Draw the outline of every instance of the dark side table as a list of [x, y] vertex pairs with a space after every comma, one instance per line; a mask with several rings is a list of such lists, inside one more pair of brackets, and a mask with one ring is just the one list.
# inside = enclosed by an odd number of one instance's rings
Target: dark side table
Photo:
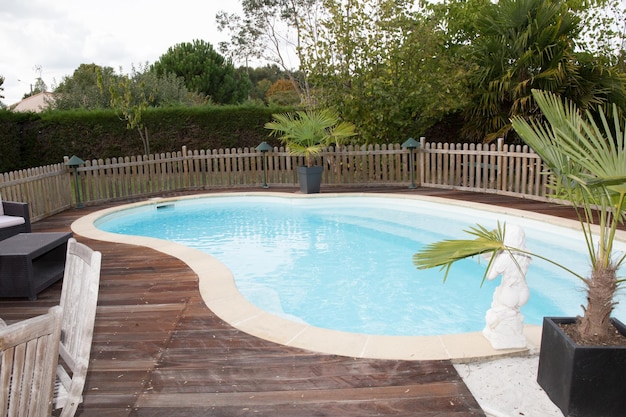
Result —
[[27, 297], [31, 300], [35, 300], [38, 293], [45, 289], [63, 277], [64, 271], [67, 247], [67, 241], [72, 237], [72, 233], [62, 232], [49, 232], [45, 233], [21, 233], [0, 241], [0, 297]]

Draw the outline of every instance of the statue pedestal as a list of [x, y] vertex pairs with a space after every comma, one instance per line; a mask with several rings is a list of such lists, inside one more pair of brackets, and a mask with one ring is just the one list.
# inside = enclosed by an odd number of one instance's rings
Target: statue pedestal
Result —
[[513, 311], [501, 311], [497, 312], [492, 309], [487, 311], [486, 318], [487, 325], [483, 331], [483, 335], [490, 343], [494, 349], [512, 349], [525, 348], [527, 342], [523, 332], [524, 328], [523, 322], [524, 318], [521, 313]]

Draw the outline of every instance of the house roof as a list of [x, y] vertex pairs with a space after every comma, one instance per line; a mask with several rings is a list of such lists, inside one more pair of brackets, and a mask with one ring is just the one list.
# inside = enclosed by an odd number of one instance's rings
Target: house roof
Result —
[[54, 100], [54, 94], [50, 92], [41, 92], [28, 97], [10, 107], [13, 111], [24, 112], [40, 112], [47, 108], [52, 100]]

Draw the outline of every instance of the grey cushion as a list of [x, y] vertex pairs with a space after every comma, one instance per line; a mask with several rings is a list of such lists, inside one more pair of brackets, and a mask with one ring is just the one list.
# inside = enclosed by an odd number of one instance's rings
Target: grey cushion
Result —
[[16, 216], [0, 215], [0, 228], [4, 228], [14, 226], [20, 225], [25, 223], [25, 219], [22, 217]]

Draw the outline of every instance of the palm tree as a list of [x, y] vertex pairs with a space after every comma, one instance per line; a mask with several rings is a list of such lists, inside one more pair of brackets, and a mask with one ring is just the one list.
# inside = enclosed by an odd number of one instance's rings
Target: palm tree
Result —
[[534, 90], [532, 94], [543, 114], [545, 121], [529, 121], [519, 116], [512, 118], [512, 126], [520, 137], [538, 154], [549, 169], [552, 197], [569, 200], [576, 211], [586, 243], [591, 269], [591, 276], [582, 276], [553, 260], [547, 259], [538, 254], [506, 246], [504, 242], [505, 226], [500, 227], [495, 231], [489, 231], [480, 225], [467, 231], [475, 240], [452, 240], [432, 243], [414, 256], [413, 261], [418, 268], [444, 267], [447, 273], [454, 262], [474, 255], [501, 251], [522, 252], [548, 261], [567, 270], [582, 280], [587, 288], [587, 305], [583, 307], [584, 315], [577, 320], [576, 328], [579, 335], [588, 341], [590, 336], [608, 337], [611, 329], [610, 317], [615, 304], [614, 296], [622, 280], [617, 278], [617, 270], [624, 260], [624, 255], [616, 259], [613, 248], [617, 227], [624, 219], [626, 211], [626, 125], [622, 127], [618, 124], [617, 106], [613, 106], [615, 123], [611, 124], [599, 108], [600, 122], [596, 122], [590, 110], [583, 113], [570, 101], [563, 101], [555, 94]]
[[285, 144], [292, 155], [305, 156], [306, 167], [313, 167], [316, 157], [324, 148], [333, 144], [342, 144], [345, 139], [356, 135], [355, 127], [352, 123], [341, 121], [337, 113], [329, 109], [318, 110], [300, 111], [293, 113], [273, 114], [274, 120], [265, 124], [265, 128], [272, 130], [270, 135], [276, 136]]
[[620, 105], [624, 105], [624, 78], [616, 71], [583, 53], [574, 53], [574, 44], [580, 33], [580, 20], [568, 7], [567, 2], [560, 0], [503, 0], [486, 8], [485, 14], [476, 23], [479, 35], [473, 44], [473, 56], [478, 69], [474, 74], [472, 82], [474, 92], [471, 105], [466, 113], [465, 133], [472, 138], [489, 142], [508, 133], [512, 127], [509, 119], [515, 116], [537, 117], [538, 109], [530, 91], [536, 89], [553, 92], [569, 99], [585, 110], [607, 102], [609, 98]]

